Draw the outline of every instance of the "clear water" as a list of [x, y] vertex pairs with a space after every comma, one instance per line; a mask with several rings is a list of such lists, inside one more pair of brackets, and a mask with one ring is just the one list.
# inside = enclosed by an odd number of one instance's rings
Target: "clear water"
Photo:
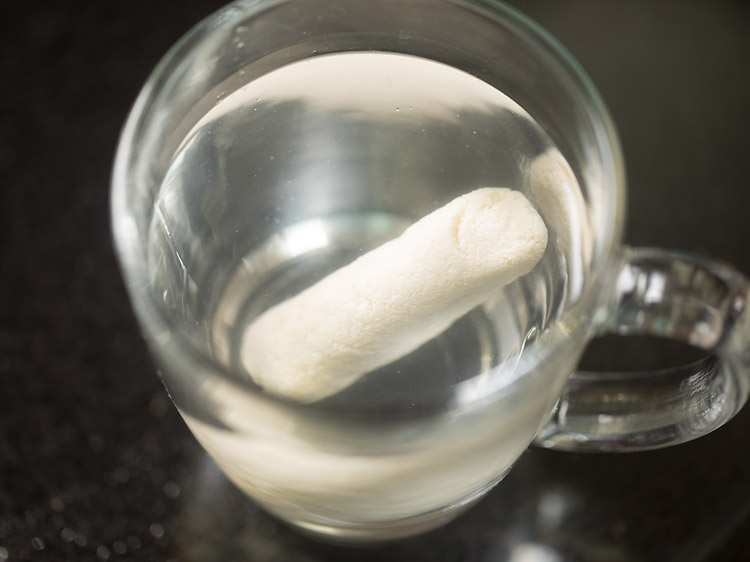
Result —
[[[550, 232], [545, 256], [532, 273], [508, 286], [412, 354], [365, 376], [350, 388], [326, 400], [320, 407], [364, 418], [437, 421], [407, 456], [393, 455], [389, 466], [372, 465], [364, 473], [360, 464], [347, 474], [347, 464], [371, 454], [365, 441], [353, 456], [319, 460], [320, 447], [311, 444], [310, 456], [280, 443], [263, 449], [265, 457], [278, 454], [281, 463], [319, 463], [305, 475], [266, 471], [248, 445], [200, 423], [200, 408], [184, 412], [197, 435], [234, 480], [276, 512], [285, 510], [274, 503], [284, 489], [282, 505], [329, 513], [320, 521], [374, 521], [413, 516], [467, 497], [501, 475], [535, 432], [540, 408], [549, 407], [553, 398], [543, 394], [505, 421], [506, 433], [493, 428], [495, 418], [465, 426], [476, 436], [473, 440], [453, 426], [441, 437], [445, 414], [512, 382], [519, 353], [539, 335], [569, 297], [570, 280], [580, 276], [580, 224], [581, 195], [570, 185], [560, 194], [540, 200], [533, 169], [541, 157], [565, 167], [546, 133], [524, 110], [498, 90], [469, 75], [442, 64], [404, 55], [370, 52], [320, 56], [281, 68], [229, 93], [217, 87], [214, 107], [198, 120], [172, 160], [155, 206], [150, 261], [157, 295], [174, 328], [203, 353], [223, 364], [239, 378], [251, 383], [238, 357], [243, 331], [261, 312], [307, 287], [364, 252], [398, 235], [411, 223], [464, 192], [487, 185], [519, 189], [538, 206]], [[460, 440], [463, 452], [432, 483], [443, 488], [438, 495], [409, 494], [431, 468], [418, 469], [420, 462], [436, 464], [434, 454], [418, 448], [443, 442], [447, 455]], [[393, 446], [399, 448], [403, 435], [393, 438]], [[262, 480], [277, 494], [257, 486]], [[361, 495], [366, 473], [368, 494]], [[378, 439], [379, 451], [389, 443]], [[329, 463], [339, 466], [334, 477]]]
[[[535, 158], [554, 149], [545, 133], [521, 107], [489, 85], [448, 66], [414, 57], [382, 53], [348, 53], [311, 59], [277, 70], [224, 97], [195, 125], [173, 160], [161, 191], [154, 229], [154, 263], [167, 262], [158, 270], [165, 303], [199, 345], [239, 374], [242, 370], [237, 354], [244, 327], [265, 309], [300, 291], [358, 255], [398, 235], [410, 223], [465, 191], [486, 185], [517, 188], [534, 200], [527, 173]], [[401, 395], [404, 385], [425, 389], [416, 393], [426, 400], [436, 400], [433, 389], [480, 374], [516, 355], [529, 335], [539, 331], [562, 296], [560, 278], [567, 276], [565, 258], [554, 245], [555, 227], [546, 216], [552, 243], [540, 268], [550, 274], [533, 276], [504, 290], [489, 306], [474, 311], [421, 350], [367, 378], [361, 392], [379, 402]]]

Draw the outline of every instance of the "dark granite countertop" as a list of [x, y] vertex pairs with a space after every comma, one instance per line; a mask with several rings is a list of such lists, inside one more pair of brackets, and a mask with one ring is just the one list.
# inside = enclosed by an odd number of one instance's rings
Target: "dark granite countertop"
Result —
[[[506, 480], [473, 510], [443, 529], [418, 538], [375, 549], [352, 549], [323, 545], [300, 536], [264, 514], [225, 480], [189, 434], [155, 375], [132, 314], [114, 258], [109, 230], [108, 182], [117, 135], [137, 91], [158, 58], [190, 26], [222, 4], [215, 0], [101, 2], [74, 0], [67, 2], [12, 2], [1, 14], [0, 224], [0, 561], [33, 560], [325, 561], [360, 560], [557, 562], [580, 561], [750, 561], [750, 408], [707, 438], [671, 449], [621, 456], [568, 454], [529, 449]], [[750, 111], [750, 5], [739, 0], [663, 2], [519, 1], [513, 3], [548, 28], [574, 53], [599, 87], [616, 120], [624, 146], [630, 187], [626, 240], [630, 243], [685, 248], [721, 258], [750, 274]]]

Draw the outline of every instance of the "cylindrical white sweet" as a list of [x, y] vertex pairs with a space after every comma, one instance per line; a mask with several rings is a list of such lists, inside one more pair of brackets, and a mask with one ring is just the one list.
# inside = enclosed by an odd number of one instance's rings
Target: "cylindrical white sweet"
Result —
[[344, 389], [365, 374], [404, 356], [439, 334], [459, 318], [489, 298], [497, 289], [529, 272], [541, 258], [547, 244], [547, 232], [543, 221], [527, 199], [519, 192], [503, 188], [481, 188], [459, 197], [414, 223], [400, 236], [367, 253], [299, 294], [268, 310], [250, 325], [243, 337], [241, 354], [243, 365], [256, 383], [272, 393], [305, 402], [316, 401]]

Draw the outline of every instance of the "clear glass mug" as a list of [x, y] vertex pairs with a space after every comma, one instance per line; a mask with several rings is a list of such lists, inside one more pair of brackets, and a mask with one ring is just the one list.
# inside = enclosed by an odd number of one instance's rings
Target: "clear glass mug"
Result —
[[[247, 0], [230, 4], [195, 27], [159, 63], [138, 98], [122, 134], [113, 175], [112, 213], [116, 246], [130, 296], [163, 381], [191, 430], [229, 477], [268, 511], [309, 533], [334, 540], [377, 541], [416, 534], [448, 522], [498, 483], [530, 443], [566, 450], [624, 451], [661, 447], [699, 437], [729, 420], [747, 400], [750, 358], [746, 279], [730, 267], [695, 256], [655, 249], [632, 249], [621, 246], [625, 183], [621, 153], [611, 119], [594, 88], [572, 57], [549, 35], [518, 12], [493, 0]], [[549, 233], [545, 255], [530, 273], [496, 291], [479, 306], [407, 356], [379, 368], [334, 395], [306, 402], [263, 390], [243, 363], [242, 336], [257, 315], [401, 232], [414, 221], [461, 194], [486, 185], [520, 190], [542, 215]], [[653, 335], [682, 341], [708, 351], [706, 360], [682, 368], [648, 373], [576, 373], [576, 365], [589, 339], [603, 333]]]

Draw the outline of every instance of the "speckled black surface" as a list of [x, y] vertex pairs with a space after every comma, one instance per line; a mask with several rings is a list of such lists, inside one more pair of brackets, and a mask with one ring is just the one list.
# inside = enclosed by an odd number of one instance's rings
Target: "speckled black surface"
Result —
[[[350, 549], [323, 545], [302, 537], [260, 512], [222, 477], [188, 433], [155, 375], [128, 304], [111, 247], [108, 213], [109, 173], [118, 131], [138, 90], [158, 58], [188, 27], [223, 4], [215, 0], [103, 2], [72, 0], [68, 2], [14, 2], [0, 9], [0, 302], [0, 560], [334, 561], [357, 560], [557, 562], [578, 561], [750, 561], [750, 409], [705, 439], [668, 450], [624, 456], [563, 454], [533, 449], [524, 455], [509, 477], [476, 508], [442, 530], [415, 539], [375, 549]], [[630, 190], [627, 242], [679, 247], [723, 258], [750, 274], [750, 111], [750, 8], [746, 2], [556, 2], [519, 0], [516, 4], [554, 33], [577, 57], [599, 87], [618, 124], [626, 156]]]

